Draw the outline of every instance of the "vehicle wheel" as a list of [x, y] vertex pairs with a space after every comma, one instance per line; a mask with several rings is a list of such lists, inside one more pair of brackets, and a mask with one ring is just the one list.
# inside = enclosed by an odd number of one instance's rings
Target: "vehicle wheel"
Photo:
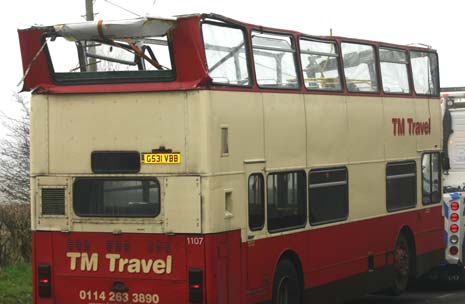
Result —
[[296, 269], [294, 265], [291, 261], [285, 259], [280, 261], [277, 267], [274, 277], [273, 285], [272, 304], [300, 304], [302, 297], [302, 292], [301, 283]]
[[394, 295], [399, 295], [406, 290], [409, 283], [410, 276], [412, 269], [412, 258], [411, 254], [413, 254], [410, 249], [409, 242], [404, 234], [400, 234], [398, 239], [396, 245], [394, 252], [394, 257], [395, 277], [389, 290], [389, 294]]

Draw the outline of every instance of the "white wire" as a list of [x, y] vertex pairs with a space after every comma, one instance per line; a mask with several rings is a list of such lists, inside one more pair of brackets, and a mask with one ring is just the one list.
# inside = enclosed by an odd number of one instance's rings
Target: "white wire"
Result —
[[127, 9], [123, 7], [108, 0], [103, 0], [106, 2], [127, 12], [139, 17], [143, 17], [141, 15]]

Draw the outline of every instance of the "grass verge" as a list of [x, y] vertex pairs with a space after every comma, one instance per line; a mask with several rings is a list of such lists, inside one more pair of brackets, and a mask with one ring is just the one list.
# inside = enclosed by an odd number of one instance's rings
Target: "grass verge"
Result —
[[7, 266], [1, 269], [0, 270], [0, 304], [28, 304], [32, 303], [32, 283], [31, 264], [22, 263], [20, 264]]

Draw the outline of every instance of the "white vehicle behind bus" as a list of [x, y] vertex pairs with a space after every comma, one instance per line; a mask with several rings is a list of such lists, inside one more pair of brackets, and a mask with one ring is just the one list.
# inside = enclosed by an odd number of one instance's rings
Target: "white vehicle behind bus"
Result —
[[458, 88], [441, 88], [441, 98], [443, 114], [443, 147], [447, 162], [450, 166], [444, 166], [443, 176], [444, 202], [445, 244], [445, 265], [447, 268], [447, 281], [460, 281], [465, 282], [464, 267], [465, 254], [464, 241], [465, 219], [464, 221], [465, 185], [465, 87]]

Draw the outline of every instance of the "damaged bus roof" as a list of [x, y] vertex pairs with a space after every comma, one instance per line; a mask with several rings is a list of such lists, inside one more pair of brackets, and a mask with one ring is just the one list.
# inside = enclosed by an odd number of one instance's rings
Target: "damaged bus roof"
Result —
[[166, 35], [171, 29], [175, 27], [178, 17], [152, 17], [148, 16], [133, 19], [113, 20], [104, 20], [90, 21], [75, 23], [64, 23], [51, 26], [32, 26], [29, 28], [20, 29], [20, 31], [35, 30], [43, 30], [47, 32], [54, 32], [70, 41], [91, 40], [109, 40], [135, 38], [152, 37], [161, 37]]
[[71, 41], [81, 40], [116, 39], [151, 37], [157, 37], [164, 36], [176, 23], [176, 18], [146, 17], [125, 20], [109, 21], [95, 21], [78, 23], [60, 24], [54, 26], [55, 32]]

